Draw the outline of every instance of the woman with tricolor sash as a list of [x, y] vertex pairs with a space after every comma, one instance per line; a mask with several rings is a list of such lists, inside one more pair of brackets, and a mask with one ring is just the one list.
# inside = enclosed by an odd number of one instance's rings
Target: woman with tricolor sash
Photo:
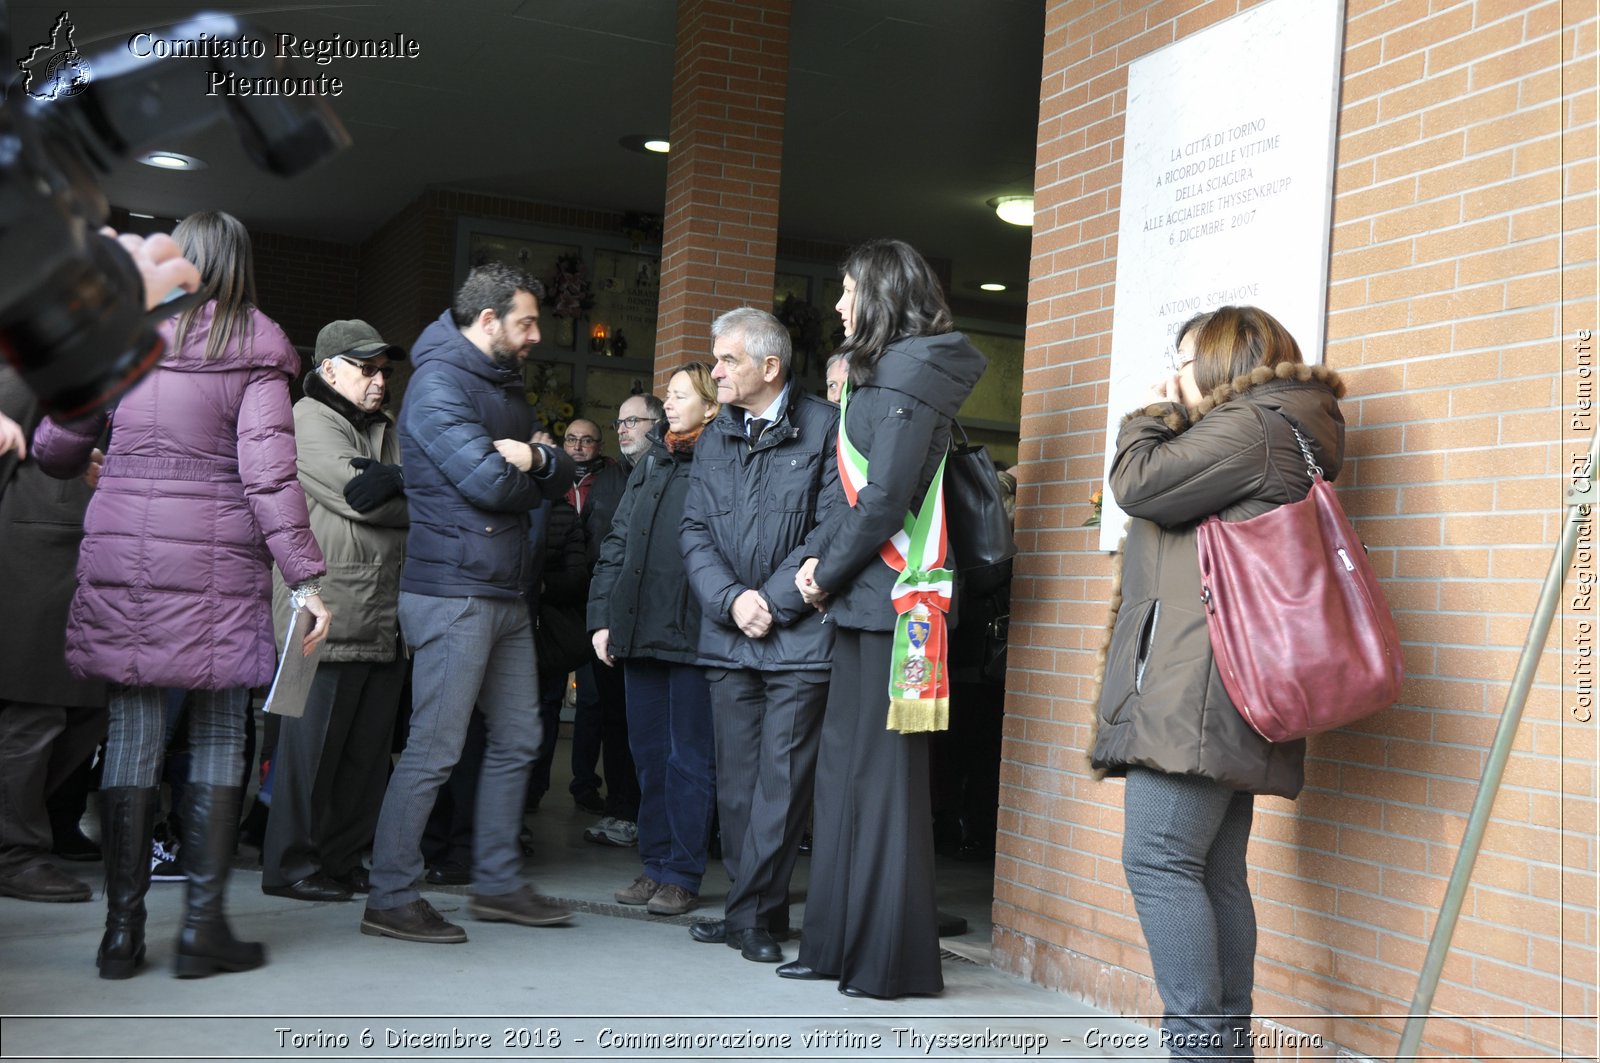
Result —
[[787, 977], [836, 978], [845, 995], [885, 998], [943, 990], [934, 902], [934, 867], [928, 765], [930, 734], [948, 727], [950, 681], [946, 624], [955, 574], [947, 552], [941, 485], [953, 417], [984, 371], [986, 360], [954, 327], [936, 276], [917, 251], [899, 240], [878, 240], [861, 245], [846, 257], [840, 302], [850, 375], [843, 394], [837, 456], [844, 501], [814, 534], [796, 581], [803, 596], [837, 626], [831, 686], [818, 757], [813, 852], [799, 959], [778, 971]]

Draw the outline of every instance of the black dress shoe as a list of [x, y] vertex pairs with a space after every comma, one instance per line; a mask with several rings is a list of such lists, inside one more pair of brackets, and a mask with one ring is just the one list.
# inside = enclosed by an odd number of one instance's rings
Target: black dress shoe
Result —
[[352, 898], [351, 892], [319, 872], [285, 886], [262, 886], [262, 892], [268, 895], [310, 902], [325, 902], [348, 901]]
[[354, 894], [365, 894], [370, 892], [371, 887], [369, 870], [364, 866], [358, 864], [345, 875], [327, 875], [332, 882]]
[[848, 997], [881, 1000], [894, 1000], [899, 998], [880, 996], [841, 982], [838, 988], [839, 993]]
[[797, 960], [779, 966], [776, 970], [777, 975], [783, 978], [799, 980], [822, 980], [827, 977]]
[[57, 837], [52, 852], [64, 860], [76, 862], [90, 862], [99, 861], [102, 857], [102, 849], [74, 826], [70, 831], [65, 832]]
[[734, 947], [739, 947], [727, 941], [726, 920], [704, 920], [690, 924], [689, 933], [693, 940], [703, 943], [728, 943]]
[[458, 863], [451, 861], [445, 861], [428, 868], [424, 876], [427, 883], [434, 885], [468, 885], [472, 880], [470, 869]]
[[731, 946], [737, 937], [740, 951], [743, 958], [750, 961], [768, 963], [780, 963], [783, 959], [782, 950], [769, 932], [761, 928], [752, 928], [742, 931], [736, 931], [728, 934], [728, 942]]

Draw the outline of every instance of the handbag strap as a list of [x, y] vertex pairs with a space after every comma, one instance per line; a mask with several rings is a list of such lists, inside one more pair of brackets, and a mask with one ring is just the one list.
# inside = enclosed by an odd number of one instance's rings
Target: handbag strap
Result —
[[1308, 440], [1301, 432], [1296, 424], [1281, 410], [1276, 410], [1288, 423], [1299, 447], [1308, 471], [1314, 482], [1324, 476], [1322, 468], [1318, 465], [1311, 452]]
[[1323, 470], [1316, 462], [1310, 450], [1308, 441], [1291, 422], [1291, 427], [1306, 463], [1308, 471], [1315, 480], [1323, 477]]

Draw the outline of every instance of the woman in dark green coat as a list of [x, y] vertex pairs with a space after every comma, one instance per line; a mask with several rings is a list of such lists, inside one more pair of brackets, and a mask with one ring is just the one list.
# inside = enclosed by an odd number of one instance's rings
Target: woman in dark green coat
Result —
[[1274, 745], [1252, 731], [1229, 700], [1213, 660], [1201, 595], [1195, 529], [1206, 516], [1245, 520], [1306, 496], [1312, 482], [1294, 432], [1302, 434], [1329, 481], [1342, 466], [1344, 427], [1337, 401], [1344, 389], [1335, 372], [1305, 363], [1292, 336], [1273, 317], [1253, 307], [1224, 307], [1186, 323], [1179, 333], [1178, 371], [1153, 385], [1146, 405], [1123, 420], [1109, 482], [1118, 503], [1131, 517], [1113, 602], [1113, 626], [1104, 659], [1091, 761], [1099, 773], [1126, 776], [1123, 861], [1165, 1006], [1164, 1030], [1173, 1059], [1248, 1058], [1256, 931], [1245, 860], [1256, 793], [1294, 798], [1303, 784], [1304, 740]]

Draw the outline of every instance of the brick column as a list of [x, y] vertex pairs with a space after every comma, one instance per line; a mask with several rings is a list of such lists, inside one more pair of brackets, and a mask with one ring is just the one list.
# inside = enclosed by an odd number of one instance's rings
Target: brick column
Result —
[[658, 393], [671, 371], [692, 358], [709, 358], [709, 328], [716, 315], [745, 304], [770, 309], [774, 283], [779, 186], [787, 80], [790, 0], [679, 0], [676, 43], [655, 368]]

